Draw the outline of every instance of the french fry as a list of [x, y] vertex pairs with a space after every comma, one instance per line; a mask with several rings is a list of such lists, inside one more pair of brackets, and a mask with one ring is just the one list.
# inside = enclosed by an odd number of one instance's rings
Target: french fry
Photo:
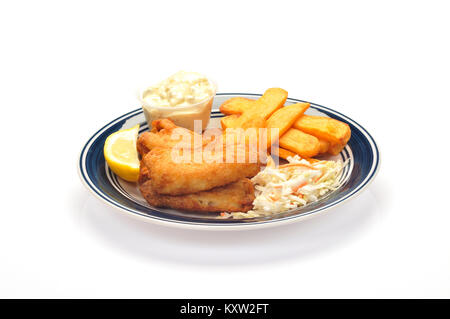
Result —
[[243, 111], [241, 115], [233, 114], [222, 118], [221, 123], [224, 130], [228, 128], [248, 128], [252, 127], [259, 128], [264, 127], [263, 122], [277, 110], [283, 106], [287, 98], [287, 91], [279, 88], [270, 88], [257, 100], [253, 101], [249, 101], [250, 106], [242, 108]]
[[319, 154], [322, 154], [327, 153], [330, 147], [330, 142], [327, 141], [323, 139], [319, 138], [318, 137], [320, 147], [319, 148]]
[[[329, 117], [304, 115], [305, 110], [309, 107], [309, 103], [299, 103], [282, 107], [287, 97], [287, 92], [279, 88], [270, 88], [257, 100], [241, 97], [232, 98], [224, 102], [220, 107], [220, 111], [227, 115], [221, 119], [222, 129], [233, 128], [257, 128], [268, 127], [268, 149], [277, 137], [280, 142], [279, 157], [284, 158], [297, 154], [305, 158], [321, 154], [327, 154], [336, 155], [340, 153], [350, 138], [351, 134], [350, 127], [344, 123]], [[264, 138], [258, 132], [258, 139]], [[276, 134], [276, 130], [271, 129], [278, 129], [278, 137]]]
[[236, 122], [239, 117], [239, 115], [237, 114], [233, 114], [221, 118], [221, 125], [223, 130], [225, 130], [228, 128], [234, 128], [234, 127], [236, 124]]
[[240, 119], [239, 115], [235, 114], [221, 118], [221, 125], [224, 131], [226, 131], [226, 129], [233, 128], [241, 128], [245, 129], [250, 128], [261, 128], [265, 126], [265, 121], [263, 118], [257, 117], [249, 118], [244, 121], [245, 120]]
[[253, 105], [252, 103], [256, 101], [251, 99], [240, 97], [235, 97], [225, 101], [219, 108], [220, 112], [226, 115], [238, 114], [238, 115], [249, 109]]
[[337, 155], [342, 151], [346, 144], [333, 144], [335, 145], [330, 145], [330, 146], [327, 152], [328, 153], [332, 155]]
[[319, 153], [320, 149], [320, 142], [316, 137], [296, 129], [291, 128], [284, 134], [280, 137], [279, 142], [281, 147], [297, 154], [303, 157], [307, 158], [315, 156]]
[[278, 110], [270, 116], [266, 122], [266, 127], [269, 131], [269, 136], [268, 147], [275, 142], [276, 137], [272, 133], [272, 128], [278, 129], [278, 136], [281, 136], [289, 130], [293, 124], [306, 110], [310, 104], [308, 103], [298, 103], [296, 104], [288, 105]]
[[350, 127], [347, 124], [331, 118], [319, 116], [304, 115], [295, 122], [293, 126], [298, 129], [306, 133], [310, 134], [327, 141], [334, 145], [336, 144], [345, 145], [348, 141], [350, 139], [351, 133]]
[[283, 107], [286, 101], [288, 94], [288, 92], [280, 88], [270, 88], [264, 92], [262, 97], [254, 102], [252, 109], [254, 114], [259, 116], [267, 120], [274, 112]]
[[[318, 139], [319, 141], [319, 153], [317, 154], [323, 154], [327, 153], [333, 155], [338, 155], [342, 150], [345, 146], [346, 145], [342, 145], [338, 144], [332, 145], [328, 142], [322, 139]], [[279, 156], [279, 157], [287, 160], [287, 157], [296, 155], [296, 153], [280, 147], [272, 154]], [[297, 146], [300, 147], [302, 146]]]

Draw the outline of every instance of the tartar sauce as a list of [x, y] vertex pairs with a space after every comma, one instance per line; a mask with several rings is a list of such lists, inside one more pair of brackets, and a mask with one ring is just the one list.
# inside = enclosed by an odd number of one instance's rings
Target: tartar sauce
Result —
[[146, 89], [143, 93], [142, 98], [149, 105], [161, 107], [170, 107], [187, 106], [199, 103], [211, 97], [215, 92], [214, 85], [204, 75], [194, 72], [190, 72], [180, 71], [159, 83]]
[[150, 129], [154, 120], [165, 118], [169, 118], [177, 125], [194, 131], [196, 120], [201, 120], [201, 127], [203, 131], [206, 128], [210, 119], [210, 114], [216, 90], [216, 85], [203, 75], [195, 72], [180, 71], [156, 85], [151, 86], [142, 91], [139, 98], [142, 103], [143, 110]]

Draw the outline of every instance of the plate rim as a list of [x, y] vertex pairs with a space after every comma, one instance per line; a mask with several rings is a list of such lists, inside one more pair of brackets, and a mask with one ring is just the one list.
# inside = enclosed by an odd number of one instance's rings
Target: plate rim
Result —
[[[110, 198], [106, 198], [98, 193], [89, 183], [90, 178], [86, 177], [83, 171], [83, 158], [89, 149], [88, 147], [94, 139], [107, 128], [122, 120], [133, 115], [137, 115], [143, 111], [141, 107], [121, 115], [103, 126], [94, 133], [83, 145], [80, 150], [77, 165], [78, 176], [89, 192], [104, 203], [127, 215], [152, 223], [167, 226], [189, 229], [218, 230], [242, 230], [272, 227], [295, 222], [319, 215], [328, 211], [358, 196], [371, 184], [378, 174], [380, 166], [380, 154], [378, 145], [373, 137], [364, 127], [354, 120], [347, 116], [335, 110], [316, 103], [288, 97], [288, 101], [308, 103], [323, 109], [331, 113], [334, 113], [350, 122], [367, 137], [373, 153], [372, 167], [367, 176], [358, 187], [344, 197], [321, 208], [300, 214], [288, 216], [278, 219], [274, 219], [244, 223], [205, 223], [193, 221], [183, 221], [167, 219], [151, 215], [140, 213], [121, 205]], [[216, 93], [216, 96], [238, 95], [241, 96], [262, 96], [262, 94], [252, 93], [240, 93], [230, 92], [222, 93]], [[219, 111], [216, 108], [211, 111]]]

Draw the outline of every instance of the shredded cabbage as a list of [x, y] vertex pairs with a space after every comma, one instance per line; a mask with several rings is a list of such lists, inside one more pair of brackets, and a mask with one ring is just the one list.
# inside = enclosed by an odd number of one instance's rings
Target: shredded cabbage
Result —
[[253, 209], [247, 212], [221, 213], [218, 218], [231, 218], [238, 219], [268, 216], [287, 211], [317, 201], [327, 193], [336, 189], [340, 186], [339, 178], [343, 169], [349, 162], [320, 160], [311, 162], [296, 156], [286, 158], [290, 163], [276, 167], [273, 162], [269, 162], [265, 169], [257, 174], [251, 181], [254, 185], [256, 198], [253, 202]]

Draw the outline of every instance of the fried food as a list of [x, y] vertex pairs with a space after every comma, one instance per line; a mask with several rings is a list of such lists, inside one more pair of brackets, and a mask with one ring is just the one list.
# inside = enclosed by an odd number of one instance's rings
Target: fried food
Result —
[[[333, 146], [327, 141], [321, 139], [317, 139], [319, 140], [319, 150], [318, 155], [321, 154], [329, 153], [330, 154], [335, 155], [339, 154], [343, 147], [344, 146], [337, 145], [333, 145]], [[292, 157], [298, 154], [283, 148], [280, 147], [271, 154], [287, 160], [287, 157]], [[296, 147], [301, 147], [300, 145]]]
[[221, 125], [224, 131], [225, 130], [228, 128], [236, 128], [236, 124], [238, 119], [239, 119], [240, 114], [233, 114], [221, 118]]
[[283, 148], [293, 152], [303, 157], [308, 158], [315, 156], [319, 153], [320, 149], [320, 145], [319, 141], [315, 136], [308, 134], [296, 129], [290, 128], [285, 134], [280, 137], [279, 141], [279, 145]]
[[[205, 153], [201, 152], [199, 160], [195, 160], [196, 152], [190, 152], [182, 149], [177, 150], [178, 154], [173, 153], [172, 149], [164, 148], [155, 148], [142, 158], [149, 171], [149, 176], [154, 190], [159, 194], [174, 195], [189, 194], [211, 189], [215, 187], [222, 186], [236, 181], [245, 177], [252, 177], [258, 173], [260, 169], [260, 163], [250, 163], [246, 162], [242, 163], [227, 163], [209, 162], [210, 159], [206, 157]], [[188, 152], [191, 158], [184, 161], [180, 161], [174, 160], [174, 156], [179, 156], [183, 159], [184, 152]]]
[[[295, 112], [290, 113], [284, 107], [277, 110], [270, 116], [266, 119], [265, 126], [262, 122], [262, 117], [258, 117], [256, 105], [258, 101], [242, 97], [235, 97], [224, 102], [221, 106], [220, 111], [228, 116], [221, 119], [222, 128], [255, 127], [279, 128], [279, 136], [283, 136], [283, 133], [290, 129], [296, 129], [303, 132], [293, 131], [283, 138], [283, 142], [291, 149], [281, 147], [280, 157], [285, 158], [291, 155], [286, 152], [299, 151], [299, 156], [313, 156], [327, 153], [332, 155], [336, 155], [340, 153], [350, 138], [351, 134], [350, 128], [347, 124], [331, 118], [319, 116], [301, 115], [296, 118]], [[270, 131], [268, 138], [268, 147], [276, 138], [274, 133]], [[316, 154], [317, 142], [317, 138], [319, 147]], [[297, 103], [304, 104], [306, 108], [307, 103]]]
[[149, 180], [150, 180], [150, 174], [148, 169], [145, 165], [145, 164], [142, 159], [140, 163], [140, 168], [138, 182], [139, 185], [144, 183]]
[[[176, 126], [170, 119], [163, 119], [159, 120], [152, 121], [152, 130], [149, 132], [144, 132], [138, 137], [137, 144], [137, 148], [140, 155], [142, 156], [146, 154], [151, 150], [155, 148], [171, 148], [175, 147], [184, 148], [191, 148], [203, 146], [210, 142], [210, 140], [202, 138], [202, 136], [190, 130]], [[200, 141], [198, 145], [194, 145], [196, 141]]]
[[334, 145], [336, 144], [345, 145], [348, 141], [350, 139], [351, 133], [350, 127], [347, 124], [331, 118], [319, 116], [304, 115], [295, 122], [293, 126], [298, 129], [304, 132], [325, 140], [329, 142]]
[[155, 192], [150, 180], [141, 183], [139, 187], [142, 194], [149, 204], [156, 207], [167, 207], [176, 209], [180, 209], [192, 211], [211, 212], [246, 212], [252, 209], [252, 203], [255, 198], [253, 186], [252, 182], [246, 178], [242, 178], [235, 182], [219, 187], [214, 188], [210, 190], [191, 194], [174, 196], [170, 195], [161, 195]]
[[[175, 163], [172, 156], [174, 151], [179, 152], [187, 151], [194, 156], [197, 149], [205, 150], [207, 145], [212, 145], [212, 136], [203, 140], [199, 147], [188, 141], [173, 140], [171, 135], [178, 127], [169, 120], [159, 120], [152, 123], [152, 132], [143, 133], [138, 140], [137, 145], [140, 153], [143, 157], [140, 164], [139, 184], [141, 193], [150, 205], [158, 207], [168, 207], [187, 210], [207, 212], [246, 212], [252, 208], [252, 203], [255, 197], [252, 183], [245, 176], [255, 176], [259, 171], [259, 163], [244, 163], [244, 167], [239, 163], [232, 163], [219, 167], [205, 162], [195, 163]], [[195, 133], [186, 129], [184, 133], [193, 138]], [[219, 138], [215, 143], [224, 143]], [[166, 190], [171, 194], [160, 194]], [[209, 188], [206, 190], [196, 191], [203, 188]], [[227, 179], [221, 177], [228, 174]], [[155, 166], [154, 160], [159, 164]], [[161, 183], [166, 187], [160, 187]], [[218, 170], [222, 174], [217, 174]]]
[[252, 102], [254, 102], [257, 100], [240, 97], [235, 97], [225, 101], [219, 108], [220, 112], [226, 115], [230, 115], [235, 114], [239, 115], [241, 114], [250, 107], [252, 106]]
[[[269, 88], [258, 100], [252, 101], [248, 101], [250, 107], [241, 106], [242, 113], [237, 113], [221, 118], [221, 124], [223, 129], [232, 128], [249, 128], [253, 127], [257, 128], [264, 127], [265, 121], [277, 110], [283, 106], [287, 98], [288, 92], [280, 88]], [[239, 100], [242, 105], [245, 105], [245, 100]], [[226, 106], [221, 108], [227, 110]]]
[[222, 128], [225, 130], [231, 128], [241, 128], [245, 129], [250, 128], [264, 128], [266, 120], [262, 117], [258, 116], [253, 116], [247, 112], [242, 115], [238, 115], [234, 114], [222, 118], [221, 121]]
[[[275, 142], [275, 137], [281, 136], [289, 130], [293, 124], [306, 110], [310, 104], [308, 103], [299, 103], [295, 104], [289, 105], [279, 109], [275, 112], [267, 119], [266, 123], [266, 127], [269, 131], [269, 136], [268, 147]], [[274, 136], [272, 129], [278, 129]], [[278, 132], [278, 136], [276, 135]]]
[[[167, 119], [152, 122], [152, 132], [142, 134], [138, 140], [138, 147], [143, 156], [141, 170], [147, 169], [145, 178], [151, 180], [152, 186], [156, 193], [167, 195], [179, 195], [200, 192], [231, 183], [246, 177], [252, 177], [259, 172], [261, 164], [257, 156], [251, 158], [245, 148], [243, 156], [237, 152], [232, 152], [230, 158], [227, 147], [237, 147], [233, 144], [228, 145], [223, 136], [213, 141], [213, 136], [206, 138], [197, 134], [201, 142], [195, 143], [191, 142], [196, 138], [196, 133], [181, 128], [185, 140], [173, 139], [172, 135], [178, 127]], [[215, 146], [219, 146], [217, 154], [218, 158], [214, 158]]]
[[318, 137], [319, 143], [319, 154], [323, 154], [328, 152], [331, 144], [327, 141], [323, 139], [319, 138]]
[[335, 145], [330, 145], [330, 146], [327, 152], [328, 153], [332, 155], [337, 155], [343, 150], [346, 145], [347, 144], [333, 144]]

